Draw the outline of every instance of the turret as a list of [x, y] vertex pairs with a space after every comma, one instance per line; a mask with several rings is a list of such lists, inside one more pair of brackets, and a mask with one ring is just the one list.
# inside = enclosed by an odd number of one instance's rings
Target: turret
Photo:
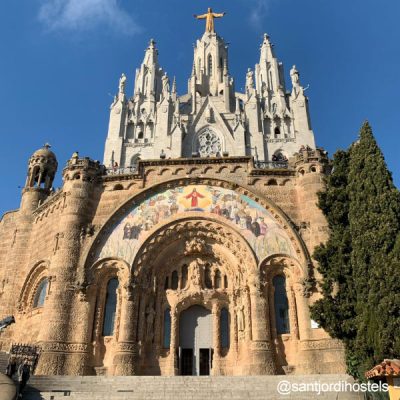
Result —
[[176, 84], [173, 84], [172, 93], [170, 79], [160, 66], [158, 60], [158, 52], [155, 41], [151, 39], [140, 68], [136, 72], [133, 97], [127, 101], [125, 94], [125, 75], [123, 74], [120, 80], [119, 94], [115, 98], [111, 106], [110, 121], [103, 162], [108, 167], [115, 167], [122, 168], [135, 166], [138, 159], [150, 159], [159, 158], [161, 153], [168, 157], [179, 157], [181, 153], [181, 145], [172, 147], [172, 142], [181, 142], [181, 132], [176, 130], [173, 115], [178, 101], [176, 91]]
[[58, 163], [55, 154], [50, 149], [50, 145], [46, 143], [43, 147], [34, 152], [30, 158], [28, 164], [28, 170], [26, 182], [23, 190], [21, 202], [21, 210], [28, 213], [32, 211], [50, 194], [57, 169]]
[[308, 146], [315, 149], [314, 137], [309, 123], [308, 106], [306, 97], [304, 95], [304, 89], [300, 86], [298, 70], [292, 68], [291, 75], [293, 90], [291, 95], [286, 92], [283, 65], [275, 55], [273, 46], [268, 35], [266, 33], [260, 48], [260, 62], [255, 66], [256, 84], [257, 93], [259, 97], [262, 110], [261, 118], [262, 130], [266, 145], [264, 148], [264, 157], [266, 161], [272, 161], [278, 157], [287, 158], [291, 156], [302, 146]]

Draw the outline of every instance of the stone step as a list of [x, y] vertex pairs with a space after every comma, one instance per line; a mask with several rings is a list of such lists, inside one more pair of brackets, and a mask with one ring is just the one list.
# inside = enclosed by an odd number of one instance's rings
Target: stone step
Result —
[[314, 375], [300, 376], [292, 375], [290, 376], [269, 376], [225, 377], [221, 376], [209, 377], [161, 377], [147, 376], [113, 377], [87, 376], [83, 377], [61, 376], [32, 376], [24, 395], [24, 400], [66, 400], [66, 396], [71, 400], [173, 400], [209, 400], [213, 399], [224, 400], [239, 400], [243, 399], [256, 400], [281, 400], [285, 399], [306, 400], [316, 399], [327, 400], [363, 400], [362, 394], [332, 392], [319, 394], [312, 392], [293, 392], [289, 395], [280, 395], [277, 390], [277, 386], [280, 381], [287, 381], [291, 384], [313, 383], [318, 382], [326, 384], [341, 382], [353, 382], [348, 375]]

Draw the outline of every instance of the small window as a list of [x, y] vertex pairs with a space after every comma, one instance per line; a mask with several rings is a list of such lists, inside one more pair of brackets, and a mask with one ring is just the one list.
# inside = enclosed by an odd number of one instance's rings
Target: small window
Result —
[[179, 278], [178, 280], [178, 275], [177, 271], [173, 271], [171, 279], [171, 289], [173, 290], [177, 290], [178, 288], [178, 284]]
[[226, 275], [224, 275], [224, 288], [227, 289], [228, 287], [228, 279]]
[[276, 323], [276, 328], [277, 334], [285, 334], [290, 333], [289, 322], [289, 309], [287, 296], [286, 291], [286, 278], [280, 275], [273, 278], [274, 294], [275, 319]]
[[169, 289], [169, 277], [167, 276], [165, 280], [164, 288], [165, 290]]
[[170, 347], [171, 329], [171, 321], [170, 308], [167, 308], [164, 312], [164, 320], [163, 339], [163, 346], [164, 348], [168, 348]]
[[207, 289], [211, 289], [212, 287], [211, 273], [210, 269], [210, 265], [208, 264], [206, 264], [205, 269], [205, 286]]
[[48, 283], [48, 279], [47, 278], [43, 280], [42, 280], [39, 285], [36, 292], [33, 303], [33, 308], [36, 308], [43, 307], [45, 300], [47, 292]]
[[105, 305], [104, 317], [103, 326], [103, 336], [113, 336], [114, 332], [115, 318], [116, 314], [117, 300], [117, 289], [119, 284], [118, 279], [114, 278], [108, 282], [107, 291]]
[[219, 270], [217, 269], [215, 273], [215, 289], [219, 289], [221, 286], [221, 274]]
[[209, 75], [212, 75], [213, 67], [213, 63], [211, 53], [208, 57], [208, 69]]
[[278, 128], [277, 126], [274, 130], [275, 138], [279, 138], [281, 133], [280, 130], [279, 126]]
[[188, 267], [185, 263], [182, 267], [182, 277], [181, 288], [184, 289], [186, 287], [188, 278]]
[[221, 342], [221, 348], [228, 348], [229, 346], [229, 314], [228, 309], [224, 308], [221, 310], [220, 319], [220, 330], [221, 336], [220, 334]]

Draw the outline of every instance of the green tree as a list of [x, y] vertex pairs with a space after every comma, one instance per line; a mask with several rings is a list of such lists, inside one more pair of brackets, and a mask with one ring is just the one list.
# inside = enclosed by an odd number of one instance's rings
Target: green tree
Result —
[[374, 138], [369, 124], [365, 123], [361, 128], [359, 140], [346, 152], [341, 151], [335, 154], [333, 162], [333, 173], [327, 178], [327, 190], [319, 195], [319, 205], [327, 219], [331, 232], [328, 242], [316, 249], [314, 256], [319, 263], [319, 270], [324, 278], [322, 286], [323, 298], [315, 303], [311, 309], [312, 315], [333, 337], [341, 339], [345, 344], [348, 369], [353, 376], [363, 378], [365, 371], [384, 358], [400, 356], [399, 338], [400, 324], [400, 195], [393, 183], [391, 175], [386, 166], [383, 155]]

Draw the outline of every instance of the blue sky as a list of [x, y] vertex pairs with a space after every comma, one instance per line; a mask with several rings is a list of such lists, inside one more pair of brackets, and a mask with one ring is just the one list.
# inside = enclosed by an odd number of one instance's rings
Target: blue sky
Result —
[[0, 129], [3, 169], [0, 202], [0, 213], [19, 207], [21, 188], [25, 181], [28, 157], [46, 142], [51, 143], [59, 161], [59, 169], [56, 186], [61, 184], [61, 169], [74, 151], [101, 161], [107, 129], [110, 103], [117, 89], [120, 73], [127, 73], [129, 93], [133, 90], [134, 71], [140, 64], [149, 39], [157, 40], [161, 64], [171, 77], [176, 75], [179, 94], [185, 93], [192, 64], [192, 45], [205, 29], [203, 23], [193, 19], [193, 13], [203, 13], [209, 5], [219, 12], [227, 11], [226, 19], [217, 21], [217, 32], [230, 43], [230, 72], [235, 77], [237, 90], [243, 87], [247, 68], [258, 62], [262, 33], [267, 32], [271, 37], [278, 57], [284, 62], [287, 79], [290, 67], [294, 64], [298, 67], [303, 85], [311, 85], [306, 92], [310, 99], [311, 118], [318, 145], [327, 149], [331, 155], [339, 148], [345, 148], [354, 140], [363, 121], [368, 118], [398, 187], [400, 182], [397, 153], [400, 147], [399, 79], [400, 75], [399, 25], [400, 1], [344, 0], [129, 0], [3, 0], [0, 15]]

